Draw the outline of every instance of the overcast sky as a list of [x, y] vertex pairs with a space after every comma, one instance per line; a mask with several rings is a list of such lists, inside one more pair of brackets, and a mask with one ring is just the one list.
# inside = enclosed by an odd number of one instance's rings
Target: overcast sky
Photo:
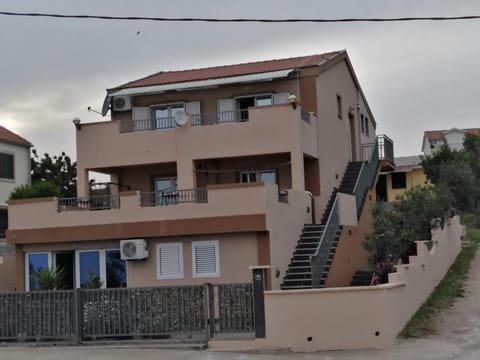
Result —
[[[442, 22], [289, 24], [221, 23], [183, 23], [135, 22], [18, 17], [0, 16], [0, 123], [29, 140], [40, 153], [57, 154], [64, 150], [75, 159], [75, 140], [72, 119], [77, 116], [84, 122], [109, 120], [87, 110], [88, 105], [100, 111], [106, 89], [161, 70], [184, 69], [313, 54], [334, 50], [346, 49], [378, 124], [377, 133], [385, 133], [394, 140], [396, 155], [419, 155], [423, 130], [480, 127], [479, 109], [480, 101], [480, 20]], [[334, 18], [480, 15], [480, 1], [476, 0], [241, 0], [81, 0], [0, 0], [0, 11], [129, 16], [188, 17]]]

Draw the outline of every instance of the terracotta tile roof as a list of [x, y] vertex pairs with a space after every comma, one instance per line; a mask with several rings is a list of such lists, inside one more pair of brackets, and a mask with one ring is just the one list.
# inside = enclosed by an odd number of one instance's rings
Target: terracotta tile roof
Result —
[[340, 54], [345, 53], [345, 51], [335, 51], [326, 53], [306, 56], [254, 62], [203, 68], [175, 71], [159, 72], [137, 80], [132, 81], [114, 88], [115, 89], [158, 85], [181, 82], [209, 79], [226, 77], [283, 70], [294, 68], [300, 68], [318, 65]]
[[16, 134], [4, 127], [0, 125], [0, 142], [1, 140], [26, 146], [31, 146], [31, 143], [27, 140]]
[[[427, 138], [431, 141], [443, 140], [444, 134], [453, 129], [448, 129], [450, 130], [441, 130], [425, 131], [424, 133]], [[475, 135], [480, 135], [480, 128], [470, 128], [466, 129], [458, 129]]]
[[443, 134], [445, 130], [436, 130], [434, 131], [425, 131], [424, 133], [425, 135], [430, 141], [441, 140], [443, 139]]

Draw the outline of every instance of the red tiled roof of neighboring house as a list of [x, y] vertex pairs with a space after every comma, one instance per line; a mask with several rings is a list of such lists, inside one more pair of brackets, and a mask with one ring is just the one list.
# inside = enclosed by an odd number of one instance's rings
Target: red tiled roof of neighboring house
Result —
[[318, 65], [340, 54], [345, 53], [345, 51], [335, 51], [326, 53], [306, 56], [246, 63], [220, 66], [185, 70], [161, 72], [156, 73], [137, 80], [132, 81], [114, 88], [115, 89], [160, 85], [164, 84], [191, 81], [218, 78], [268, 72], [307, 67]]
[[[450, 130], [435, 130], [431, 131], [425, 131], [424, 133], [427, 138], [431, 141], [433, 141], [442, 140], [445, 133], [449, 131]], [[475, 135], [480, 135], [480, 128], [471, 128], [467, 129], [458, 129]]]
[[11, 131], [4, 127], [0, 125], [0, 141], [2, 140], [13, 143], [26, 146], [31, 146], [31, 143], [27, 140]]

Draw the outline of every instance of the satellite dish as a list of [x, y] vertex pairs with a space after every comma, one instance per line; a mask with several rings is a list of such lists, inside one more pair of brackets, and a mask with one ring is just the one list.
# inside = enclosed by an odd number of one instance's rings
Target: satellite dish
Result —
[[129, 257], [134, 257], [137, 251], [136, 250], [136, 244], [133, 242], [125, 242], [122, 247], [123, 253]]
[[174, 114], [175, 121], [176, 125], [180, 127], [184, 126], [187, 122], [187, 117], [185, 112], [180, 110]]

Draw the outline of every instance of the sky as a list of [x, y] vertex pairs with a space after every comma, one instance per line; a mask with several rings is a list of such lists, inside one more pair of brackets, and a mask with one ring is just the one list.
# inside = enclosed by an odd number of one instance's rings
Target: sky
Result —
[[[419, 154], [424, 130], [480, 127], [478, 107], [480, 103], [480, 46], [478, 39], [480, 32], [480, 20], [436, 22], [348, 23], [287, 23], [273, 24], [243, 23], [188, 23], [136, 22], [0, 16], [0, 123], [30, 141], [39, 153], [59, 154], [63, 151], [75, 159], [75, 134], [72, 118], [79, 117], [83, 123], [110, 120], [86, 109], [90, 106], [100, 111], [107, 89], [156, 72], [300, 56], [346, 49], [377, 123], [377, 134], [386, 134], [394, 140], [396, 156]], [[248, 18], [323, 18], [445, 16], [480, 15], [480, 1], [476, 0], [247, 0], [81, 0], [0, 0], [0, 11], [125, 16]]]

